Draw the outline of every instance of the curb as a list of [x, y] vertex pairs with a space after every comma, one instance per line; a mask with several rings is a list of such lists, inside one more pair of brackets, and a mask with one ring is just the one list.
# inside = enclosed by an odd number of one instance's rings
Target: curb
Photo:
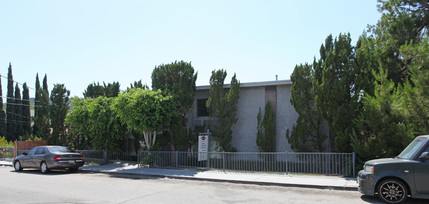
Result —
[[331, 190], [352, 191], [357, 191], [358, 189], [357, 187], [337, 186], [332, 186], [312, 185], [304, 184], [284, 183], [280, 183], [262, 182], [254, 181], [234, 180], [220, 179], [202, 178], [188, 177], [180, 176], [164, 175], [148, 174], [128, 173], [108, 172], [104, 171], [84, 170], [79, 170], [80, 172], [93, 173], [99, 173], [111, 175], [112, 177], [125, 178], [142, 179], [150, 177], [155, 178], [168, 178], [172, 179], [191, 180], [203, 181], [216, 182], [222, 182], [238, 184], [248, 184], [266, 186], [290, 187], [310, 188], [315, 189], [327, 189]]

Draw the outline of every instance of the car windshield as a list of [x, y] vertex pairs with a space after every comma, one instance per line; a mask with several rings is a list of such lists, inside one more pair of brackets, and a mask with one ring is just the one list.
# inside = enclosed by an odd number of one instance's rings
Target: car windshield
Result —
[[423, 138], [417, 138], [411, 142], [398, 156], [398, 158], [405, 159], [411, 159], [411, 158], [422, 145], [424, 145], [426, 140]]
[[52, 147], [48, 147], [50, 151], [50, 152], [65, 153], [71, 153], [75, 151], [71, 149], [72, 148], [61, 146], [54, 146]]

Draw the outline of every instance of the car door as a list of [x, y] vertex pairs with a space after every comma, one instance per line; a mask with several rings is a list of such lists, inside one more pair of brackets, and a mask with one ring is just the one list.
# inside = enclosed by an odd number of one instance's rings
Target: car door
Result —
[[[415, 166], [415, 173], [414, 171], [416, 189], [417, 193], [425, 194], [429, 194], [429, 160], [426, 160], [422, 161], [418, 161]], [[429, 146], [428, 146], [424, 152], [429, 152]]]
[[33, 167], [39, 167], [40, 164], [44, 157], [46, 153], [46, 148], [44, 147], [37, 147], [36, 151], [35, 152], [31, 157], [31, 160]]
[[37, 149], [37, 147], [35, 147], [28, 151], [29, 152], [25, 155], [24, 153], [24, 157], [21, 159], [20, 160], [22, 167], [34, 167], [32, 161], [31, 162], [32, 156], [33, 155], [34, 155]]

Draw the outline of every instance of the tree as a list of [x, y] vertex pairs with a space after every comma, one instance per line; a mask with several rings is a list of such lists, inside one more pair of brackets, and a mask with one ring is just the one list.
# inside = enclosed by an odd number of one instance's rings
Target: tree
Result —
[[50, 100], [52, 103], [50, 106], [50, 118], [52, 130], [52, 136], [47, 142], [51, 144], [66, 145], [66, 131], [65, 120], [67, 113], [69, 109], [68, 105], [70, 93], [63, 84], [55, 84], [53, 89], [51, 93]]
[[19, 136], [23, 136], [24, 135], [23, 126], [24, 125], [23, 123], [22, 106], [23, 106], [22, 101], [20, 89], [18, 83], [16, 83], [15, 90], [15, 94], [14, 115], [15, 116], [14, 118], [16, 122], [16, 127], [15, 125], [16, 131], [15, 129], [15, 134], [14, 138], [19, 138]]
[[207, 106], [209, 110], [210, 115], [218, 118], [217, 126], [212, 131], [214, 137], [221, 139], [219, 144], [223, 151], [232, 151], [234, 150], [231, 145], [232, 135], [232, 127], [237, 121], [236, 115], [237, 109], [236, 105], [237, 105], [239, 97], [240, 86], [240, 82], [236, 79], [236, 75], [232, 76], [230, 87], [228, 91], [225, 90], [224, 85], [224, 81], [227, 75], [226, 71], [222, 70], [213, 70], [210, 80], [210, 91], [209, 89], [210, 96], [207, 102]]
[[173, 119], [171, 124], [169, 126], [168, 133], [170, 146], [172, 151], [176, 150], [177, 146], [186, 146], [189, 133], [186, 127], [187, 121], [186, 115], [188, 114], [192, 107], [196, 90], [196, 86], [195, 84], [197, 77], [197, 73], [194, 73], [194, 69], [191, 64], [183, 61], [177, 62], [169, 64], [163, 64], [155, 67], [152, 73], [152, 90], [161, 90], [165, 93], [171, 94], [176, 102], [180, 115]]
[[427, 38], [429, 32], [428, 27], [429, 29], [429, 3], [425, 0], [407, 0], [403, 1], [399, 0], [380, 0], [379, 10], [382, 14], [381, 18], [375, 26], [371, 26], [370, 28], [376, 39], [377, 49], [378, 47], [377, 53], [379, 56], [382, 67], [388, 68], [388, 79], [392, 79], [396, 85], [405, 83], [410, 77], [409, 67], [413, 60], [403, 58], [400, 52], [401, 46], [412, 41], [414, 43], [418, 43], [423, 39]]
[[138, 80], [140, 81], [135, 81], [134, 83], [130, 83], [130, 87], [126, 89], [139, 88], [144, 89], [148, 89], [148, 86], [147, 85], [142, 83], [142, 80]]
[[172, 118], [179, 114], [175, 108], [176, 107], [176, 103], [171, 95], [163, 95], [160, 90], [156, 91], [152, 91], [145, 89], [133, 88], [124, 93], [119, 94], [114, 103], [113, 108], [123, 123], [127, 124], [128, 127], [144, 135], [144, 142], [146, 147], [150, 150], [156, 143], [156, 139], [158, 132], [166, 129], [170, 123]]
[[402, 150], [413, 138], [411, 135], [405, 119], [401, 114], [402, 109], [400, 104], [401, 90], [395, 87], [395, 83], [391, 80], [387, 79], [387, 71], [380, 69], [379, 73], [373, 72], [376, 79], [376, 83], [374, 96], [368, 95], [363, 96], [364, 111], [359, 114], [356, 120], [357, 127], [352, 138], [352, 145], [354, 149], [358, 154], [361, 159], [365, 160], [371, 158], [376, 158], [391, 157], [399, 154]]
[[43, 88], [42, 86], [43, 90], [44, 90], [48, 92], [48, 96], [49, 94], [48, 85], [47, 80], [47, 76], [46, 73], [43, 79]]
[[88, 85], [86, 90], [85, 90], [83, 94], [85, 98], [92, 98], [94, 99], [100, 97], [98, 96], [111, 97], [117, 97], [120, 91], [120, 86], [119, 82], [108, 83], [107, 86], [103, 81], [103, 85], [100, 85], [97, 81], [97, 85], [94, 81], [94, 83]]
[[317, 80], [314, 75], [318, 65], [315, 61], [312, 66], [308, 64], [300, 65], [296, 66], [291, 76], [292, 85], [291, 90], [291, 103], [294, 107], [295, 111], [299, 114], [298, 118], [290, 134], [288, 129], [286, 136], [292, 149], [305, 152], [312, 151], [318, 151], [320, 152], [326, 149], [323, 144], [327, 137], [322, 131], [321, 128], [322, 119], [315, 106], [315, 89], [317, 89], [316, 84], [322, 80]]
[[3, 106], [3, 97], [2, 93], [1, 76], [0, 79], [0, 136], [2, 136], [4, 137], [6, 133], [5, 130], [6, 132], [6, 117], [5, 112]]
[[96, 99], [85, 99], [73, 98], [73, 104], [74, 108], [67, 116], [66, 120], [68, 125], [75, 127], [79, 133], [85, 135], [92, 143], [96, 149], [106, 149], [110, 150], [119, 148], [124, 141], [127, 129], [120, 121], [119, 117], [117, 115], [113, 110], [112, 105], [115, 99], [100, 96]]
[[7, 95], [6, 116], [6, 139], [10, 141], [14, 141], [16, 138], [16, 121], [14, 116], [15, 110], [14, 111], [15, 106], [14, 105], [15, 101], [14, 96], [14, 86], [13, 82], [12, 68], [11, 63], [9, 63], [8, 72], [8, 88]]
[[332, 43], [332, 37], [328, 36], [325, 49], [321, 49], [321, 64], [323, 68], [322, 75], [322, 83], [318, 84], [315, 100], [316, 106], [322, 117], [327, 120], [330, 131], [329, 138], [331, 146], [331, 150], [336, 150], [342, 152], [347, 152], [352, 151], [350, 144], [350, 140], [353, 130], [353, 120], [358, 108], [359, 87], [355, 85], [356, 72], [354, 48], [351, 44], [351, 39], [350, 34], [345, 35], [341, 34]]
[[265, 107], [265, 112], [263, 117], [262, 119], [262, 115], [261, 108], [259, 108], [259, 112], [257, 118], [258, 125], [257, 126], [257, 140], [256, 142], [261, 152], [274, 152], [275, 150], [275, 143], [276, 131], [275, 116], [273, 110], [272, 110], [270, 102], [267, 102], [266, 106]]
[[31, 133], [31, 124], [30, 105], [29, 90], [27, 85], [25, 82], [23, 85], [23, 91], [22, 96], [23, 94], [22, 103], [22, 125], [23, 135], [30, 135]]
[[33, 135], [36, 136], [37, 136], [39, 128], [38, 126], [39, 126], [37, 118], [39, 118], [39, 114], [40, 100], [40, 91], [39, 91], [41, 87], [40, 88], [40, 83], [38, 75], [38, 73], [36, 74], [35, 91], [34, 109], [34, 115], [33, 122], [34, 120], [33, 129]]

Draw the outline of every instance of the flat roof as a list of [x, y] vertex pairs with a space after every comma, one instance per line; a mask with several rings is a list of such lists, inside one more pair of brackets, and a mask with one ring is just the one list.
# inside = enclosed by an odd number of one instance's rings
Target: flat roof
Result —
[[[273, 81], [255, 82], [250, 82], [240, 83], [240, 88], [255, 87], [275, 86], [280, 85], [290, 85], [292, 84], [291, 80], [276, 80], [278, 81]], [[199, 90], [209, 90], [210, 86], [211, 85], [204, 85], [200, 86], [197, 86], [196, 88], [197, 92]], [[224, 88], [230, 88], [230, 84], [224, 84]]]

